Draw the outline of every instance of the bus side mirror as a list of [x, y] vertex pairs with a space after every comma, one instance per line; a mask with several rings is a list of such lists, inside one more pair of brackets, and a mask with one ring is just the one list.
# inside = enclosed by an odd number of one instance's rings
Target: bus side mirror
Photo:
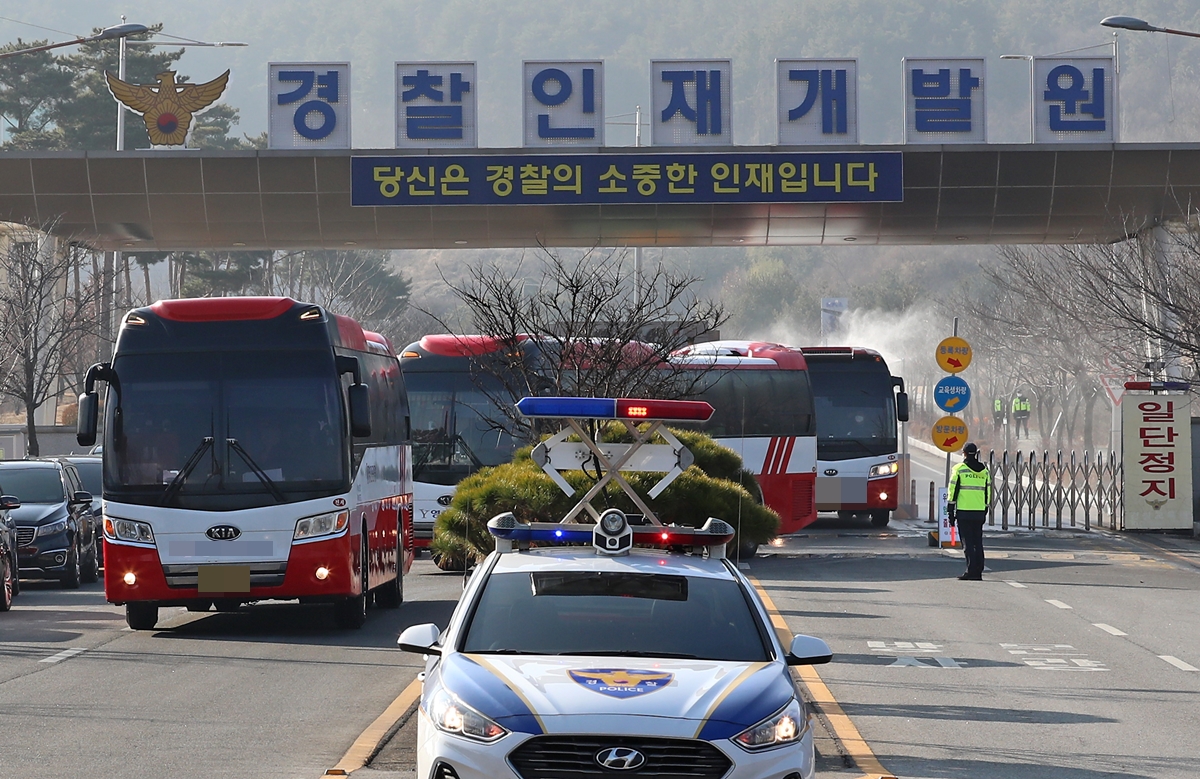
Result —
[[98, 392], [86, 392], [78, 396], [77, 435], [77, 441], [80, 446], [89, 447], [95, 444], [97, 435], [98, 413]]
[[907, 393], [902, 391], [896, 394], [896, 399], [897, 419], [901, 422], [905, 422], [909, 421], [909, 401]]
[[372, 434], [368, 386], [362, 384], [353, 384], [348, 387], [348, 396], [351, 432], [354, 437], [368, 437]]

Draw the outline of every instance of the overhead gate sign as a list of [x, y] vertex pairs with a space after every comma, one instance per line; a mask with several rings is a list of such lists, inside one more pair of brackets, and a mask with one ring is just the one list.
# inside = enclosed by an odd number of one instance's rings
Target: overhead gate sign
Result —
[[559, 154], [440, 156], [358, 156], [352, 158], [352, 204], [356, 206], [597, 204], [902, 202], [903, 198], [902, 153], [893, 152], [772, 153], [685, 153]]

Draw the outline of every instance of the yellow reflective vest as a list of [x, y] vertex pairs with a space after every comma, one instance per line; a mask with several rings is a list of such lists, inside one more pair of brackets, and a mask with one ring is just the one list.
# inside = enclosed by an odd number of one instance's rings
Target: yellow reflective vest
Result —
[[986, 511], [990, 502], [991, 494], [991, 477], [986, 465], [981, 471], [974, 471], [965, 461], [955, 466], [952, 471], [948, 498], [948, 502], [954, 504], [957, 511]]
[[998, 414], [1003, 412], [1003, 402], [1001, 398], [996, 398], [994, 401], [994, 411]]
[[1027, 399], [1023, 400], [1018, 397], [1013, 399], [1011, 410], [1015, 413], [1024, 412], [1027, 416], [1031, 409], [1031, 402]]

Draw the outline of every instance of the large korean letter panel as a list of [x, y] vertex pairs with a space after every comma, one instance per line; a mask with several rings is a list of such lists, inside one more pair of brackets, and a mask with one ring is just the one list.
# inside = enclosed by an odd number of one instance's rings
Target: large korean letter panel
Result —
[[732, 95], [731, 91], [732, 65], [731, 60], [653, 60], [651, 64], [651, 138], [653, 146], [733, 145], [731, 122]]
[[852, 59], [832, 60], [800, 59], [781, 59], [776, 61], [778, 144], [784, 145], [858, 144], [857, 61]]
[[310, 148], [348, 149], [351, 145], [350, 65], [346, 63], [271, 63], [269, 67], [268, 144], [271, 149]]
[[1037, 143], [1109, 143], [1117, 141], [1117, 96], [1114, 58], [1110, 57], [1041, 57], [1034, 60], [1034, 98], [1035, 113], [1034, 138]]
[[905, 94], [905, 143], [986, 143], [985, 85], [985, 64], [983, 59], [967, 58], [933, 59], [923, 58], [906, 58], [903, 65]]
[[1126, 393], [1122, 399], [1125, 524], [1126, 529], [1190, 529], [1192, 525], [1191, 410], [1187, 395], [1150, 395]]
[[573, 62], [528, 61], [523, 63], [523, 88], [524, 146], [529, 147], [581, 145], [589, 146], [601, 146], [604, 142], [603, 84], [603, 63], [599, 61]]
[[395, 144], [396, 148], [477, 148], [477, 107], [476, 64], [468, 62], [396, 62], [395, 67], [395, 97], [396, 123]]

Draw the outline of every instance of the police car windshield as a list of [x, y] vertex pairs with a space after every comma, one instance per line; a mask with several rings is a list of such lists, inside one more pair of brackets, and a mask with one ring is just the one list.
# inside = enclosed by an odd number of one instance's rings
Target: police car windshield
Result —
[[738, 583], [731, 580], [628, 572], [544, 573], [495, 573], [487, 581], [462, 646], [463, 652], [511, 654], [667, 657], [749, 662], [769, 660], [769, 653], [752, 610]]

